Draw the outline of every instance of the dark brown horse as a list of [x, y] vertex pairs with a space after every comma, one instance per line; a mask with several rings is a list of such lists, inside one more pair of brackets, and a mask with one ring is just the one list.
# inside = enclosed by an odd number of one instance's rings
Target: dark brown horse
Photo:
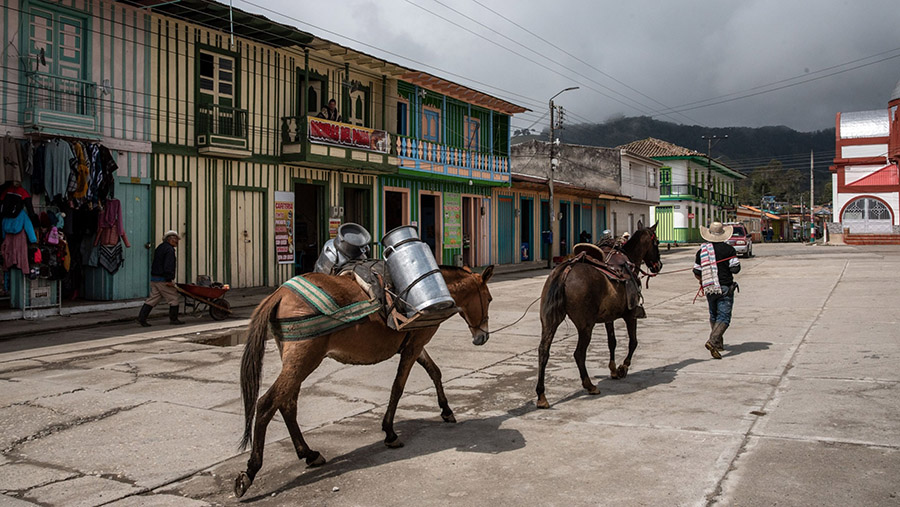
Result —
[[[599, 394], [599, 390], [592, 382], [585, 366], [585, 359], [595, 323], [604, 323], [606, 327], [610, 357], [609, 367], [612, 378], [625, 378], [631, 363], [632, 356], [637, 346], [636, 326], [637, 320], [634, 308], [629, 311], [625, 283], [613, 281], [590, 263], [576, 262], [571, 264], [564, 263], [554, 269], [545, 283], [542, 294], [541, 307], [542, 336], [539, 351], [539, 375], [536, 388], [538, 408], [550, 408], [545, 395], [545, 371], [553, 338], [558, 327], [567, 316], [572, 320], [578, 332], [578, 341], [574, 355], [583, 386], [589, 394]], [[659, 242], [655, 234], [656, 225], [644, 229], [642, 223], [638, 221], [638, 229], [621, 248], [630, 261], [638, 268], [644, 262], [652, 272], [658, 273], [662, 266], [658, 247]], [[613, 321], [620, 318], [625, 320], [629, 338], [629, 351], [622, 365], [616, 368], [615, 359], [616, 340]]]
[[[262, 364], [270, 321], [277, 319], [294, 319], [317, 314], [316, 310], [304, 299], [284, 285], [260, 303], [252, 315], [241, 366], [241, 385], [245, 416], [245, 428], [241, 443], [242, 450], [252, 444], [251, 452], [246, 471], [239, 474], [235, 482], [235, 495], [240, 498], [249, 488], [262, 465], [266, 428], [276, 411], [280, 411], [288, 429], [297, 455], [311, 467], [326, 463], [323, 456], [309, 447], [303, 438], [297, 419], [297, 401], [302, 382], [328, 357], [345, 364], [375, 364], [386, 360], [397, 354], [401, 355], [398, 370], [392, 386], [389, 404], [382, 423], [386, 446], [394, 448], [403, 446], [393, 428], [394, 413], [412, 367], [416, 361], [425, 368], [434, 383], [443, 421], [456, 422], [443, 390], [440, 370], [424, 349], [437, 330], [439, 326], [403, 331], [389, 329], [378, 314], [372, 314], [353, 325], [324, 335], [302, 340], [278, 342], [283, 365], [280, 374], [265, 394], [257, 400], [260, 387]], [[453, 298], [469, 328], [475, 345], [483, 345], [488, 339], [488, 307], [492, 299], [486, 283], [493, 273], [493, 265], [479, 275], [466, 268], [442, 266], [441, 271]], [[329, 294], [340, 307], [365, 300], [369, 297], [352, 277], [309, 274], [305, 278]]]

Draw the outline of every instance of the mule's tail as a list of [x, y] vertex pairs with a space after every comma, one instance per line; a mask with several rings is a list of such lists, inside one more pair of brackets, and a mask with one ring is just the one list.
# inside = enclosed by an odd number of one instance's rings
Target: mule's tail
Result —
[[252, 439], [253, 423], [261, 381], [262, 367], [265, 350], [265, 343], [268, 337], [268, 328], [270, 320], [282, 298], [281, 292], [277, 291], [261, 302], [254, 312], [248, 327], [248, 336], [241, 362], [240, 380], [245, 420], [245, 427], [239, 446], [240, 450], [246, 450]]
[[548, 277], [546, 293], [541, 305], [541, 316], [542, 322], [552, 326], [562, 321], [565, 317], [566, 310], [565, 305], [565, 281], [568, 270], [558, 267]]

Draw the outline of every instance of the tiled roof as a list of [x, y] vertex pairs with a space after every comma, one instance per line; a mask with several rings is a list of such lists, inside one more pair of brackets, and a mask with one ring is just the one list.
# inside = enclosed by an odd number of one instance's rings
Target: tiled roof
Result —
[[706, 156], [696, 151], [681, 147], [674, 144], [651, 137], [641, 140], [635, 141], [619, 147], [637, 155], [649, 158], [660, 157], [683, 156]]

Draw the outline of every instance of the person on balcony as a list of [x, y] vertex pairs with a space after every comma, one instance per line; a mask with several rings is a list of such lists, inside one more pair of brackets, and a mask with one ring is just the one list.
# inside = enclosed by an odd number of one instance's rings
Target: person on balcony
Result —
[[342, 117], [340, 116], [336, 107], [336, 103], [335, 99], [330, 99], [326, 108], [322, 108], [321, 112], [317, 116], [320, 118], [338, 122], [343, 122]]

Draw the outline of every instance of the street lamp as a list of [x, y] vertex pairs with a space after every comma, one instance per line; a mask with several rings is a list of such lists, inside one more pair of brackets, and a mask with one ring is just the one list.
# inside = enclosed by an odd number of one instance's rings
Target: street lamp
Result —
[[554, 172], [558, 164], [558, 160], [556, 156], [557, 141], [555, 137], [555, 127], [554, 110], [555, 112], [554, 99], [564, 92], [580, 89], [576, 86], [566, 88], [552, 96], [549, 101], [550, 127], [550, 168], [548, 181], [549, 185], [549, 217], [548, 225], [551, 230], [547, 265], [548, 269], [552, 267], [553, 247], [553, 224], [556, 218], [554, 210]]
[[711, 160], [711, 156], [712, 140], [718, 140], [727, 139], [728, 135], [721, 136], [715, 135], [704, 135], [700, 138], [708, 141], [707, 160], [708, 158], [707, 187], [707, 193], [706, 197], [707, 201], [707, 223], [707, 228], [712, 221], [711, 211], [712, 191]]

